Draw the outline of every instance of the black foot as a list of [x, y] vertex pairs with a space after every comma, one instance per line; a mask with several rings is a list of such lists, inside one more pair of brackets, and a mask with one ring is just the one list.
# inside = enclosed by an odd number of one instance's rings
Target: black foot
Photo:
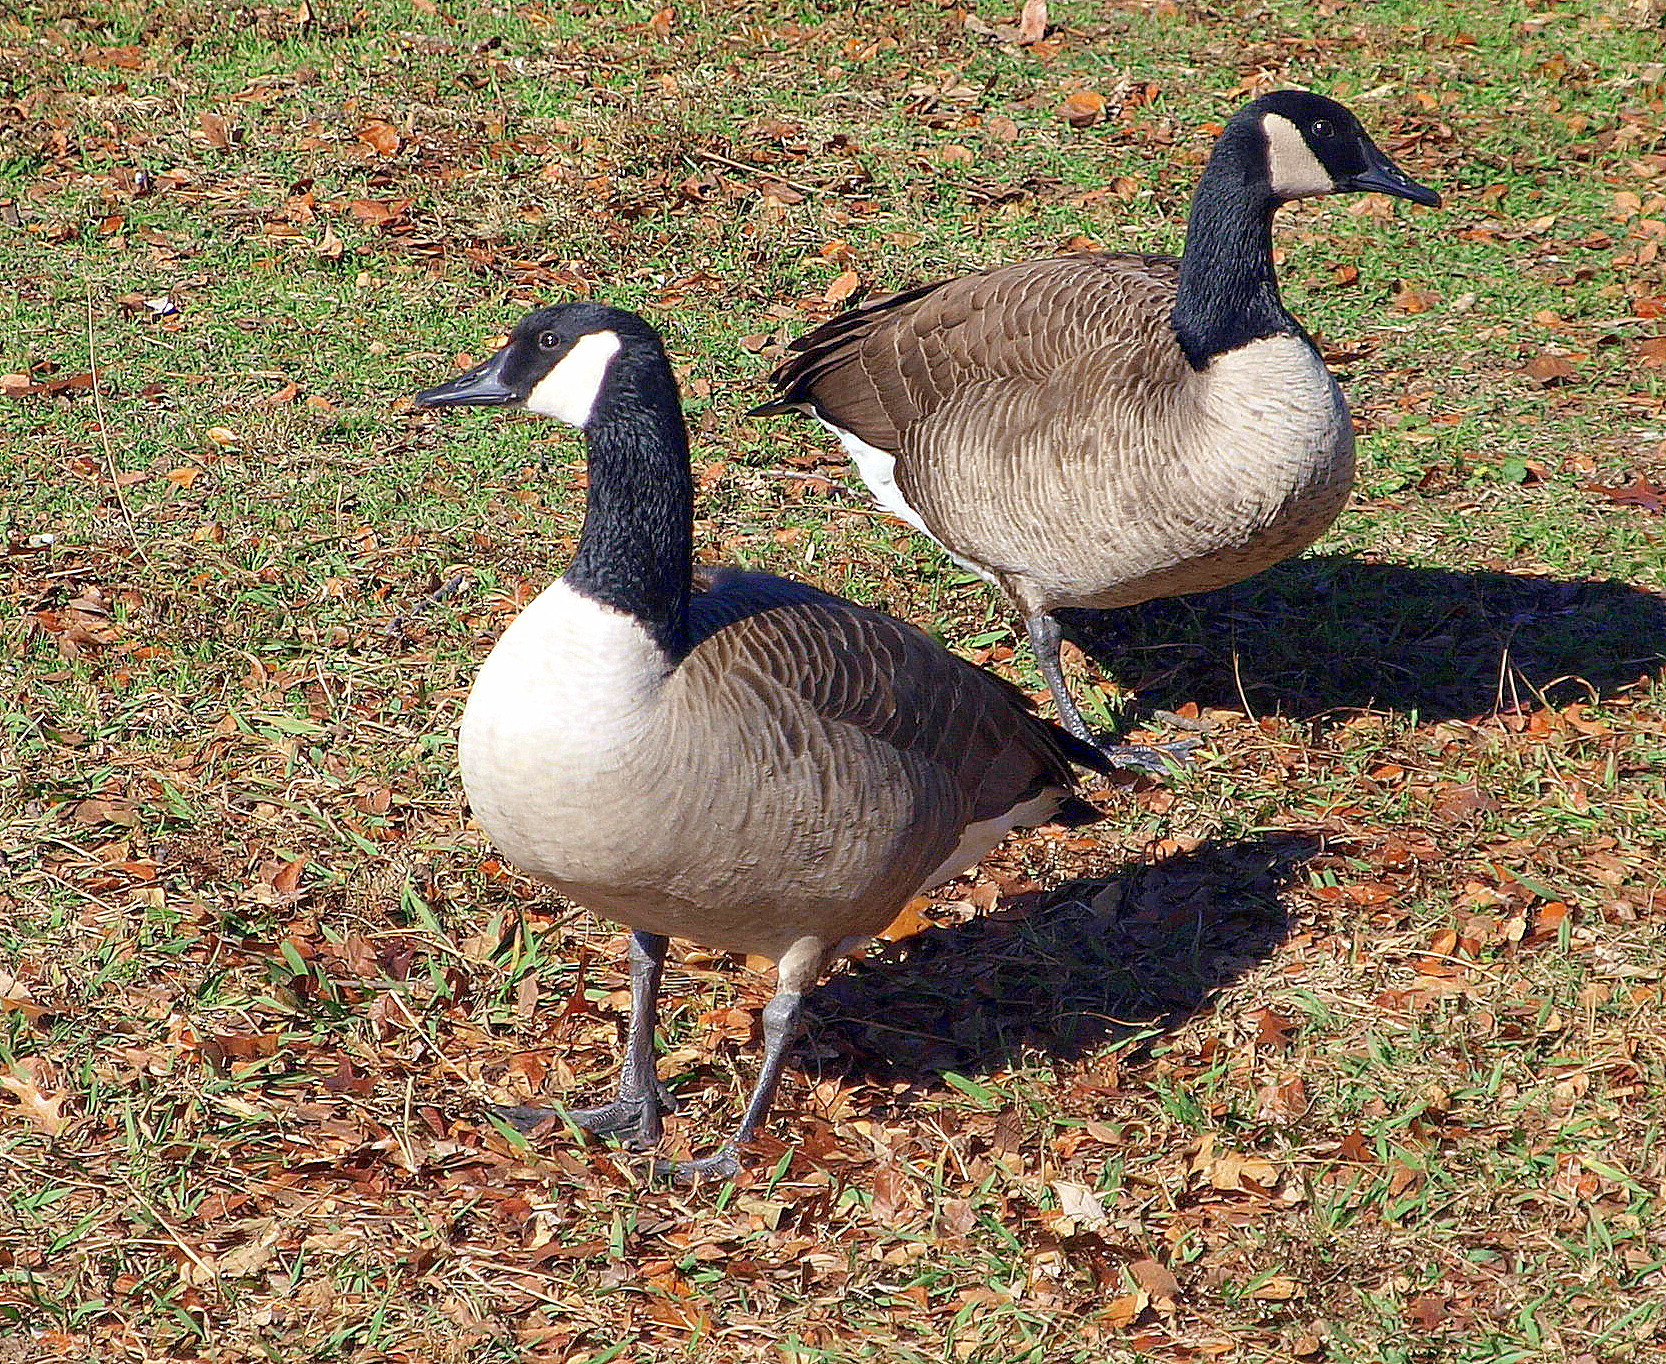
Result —
[[710, 1155], [686, 1161], [655, 1160], [653, 1170], [656, 1176], [689, 1183], [732, 1178], [739, 1172], [740, 1167], [737, 1150], [732, 1146], [726, 1146]]
[[1173, 766], [1188, 768], [1192, 766], [1190, 755], [1201, 741], [1193, 737], [1168, 744], [1151, 746], [1132, 744], [1106, 744], [1095, 741], [1095, 745], [1115, 767], [1163, 775]]

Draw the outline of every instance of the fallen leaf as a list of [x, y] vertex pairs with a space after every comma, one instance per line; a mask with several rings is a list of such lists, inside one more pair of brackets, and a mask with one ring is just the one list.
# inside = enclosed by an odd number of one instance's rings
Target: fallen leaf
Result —
[[1576, 378], [1576, 370], [1564, 357], [1546, 352], [1535, 357], [1523, 367], [1523, 373], [1544, 387], [1570, 382]]
[[855, 270], [845, 270], [828, 287], [824, 293], [823, 300], [829, 303], [837, 303], [845, 301], [854, 293], [860, 282], [859, 276]]
[[210, 112], [203, 112], [198, 115], [199, 131], [213, 148], [223, 152], [228, 151], [232, 148], [233, 131], [227, 120], [223, 116]]
[[1018, 27], [1018, 43], [1025, 45], [1040, 42], [1045, 36], [1048, 23], [1048, 9], [1047, 0], [1024, 0]]
[[1299, 1282], [1289, 1276], [1276, 1274], [1270, 1276], [1249, 1291], [1248, 1296], [1253, 1299], [1268, 1301], [1284, 1301], [1304, 1295], [1305, 1290]]
[[893, 920], [876, 936], [886, 941], [897, 942], [935, 926], [933, 921], [922, 912], [923, 907], [931, 903], [927, 897], [921, 896], [912, 900], [901, 909]]
[[1173, 1304], [1178, 1300], [1180, 1288], [1177, 1278], [1168, 1267], [1153, 1259], [1146, 1258], [1132, 1262], [1128, 1267], [1130, 1272], [1154, 1302]]
[[1105, 115], [1106, 103], [1105, 97], [1098, 92], [1090, 90], [1079, 90], [1069, 94], [1059, 107], [1059, 113], [1072, 127], [1085, 128], [1100, 122]]
[[286, 861], [267, 878], [272, 888], [282, 894], [292, 894], [296, 892], [301, 873], [309, 860], [310, 854], [302, 854], [296, 858]]
[[398, 150], [401, 144], [401, 139], [392, 125], [383, 120], [370, 120], [357, 129], [355, 135], [357, 139], [382, 156], [390, 156]]
[[1275, 1187], [1278, 1181], [1277, 1167], [1265, 1159], [1245, 1156], [1232, 1152], [1224, 1152], [1207, 1164], [1207, 1176], [1212, 1187], [1223, 1192], [1238, 1192], [1265, 1193]]
[[30, 1022], [36, 1021], [48, 1011], [36, 1002], [28, 986], [7, 972], [4, 968], [0, 968], [0, 1009], [21, 1013]]
[[1634, 355], [1638, 362], [1649, 367], [1666, 367], [1666, 337], [1656, 337], [1641, 341], [1634, 347]]
[[0, 1070], [0, 1088], [10, 1092], [18, 1102], [22, 1114], [40, 1130], [54, 1136], [62, 1131], [67, 1123], [61, 1112], [62, 1096], [48, 1096], [42, 1092], [33, 1076], [19, 1069], [9, 1073]]
[[1094, 1230], [1108, 1225], [1108, 1218], [1102, 1203], [1096, 1194], [1086, 1186], [1062, 1181], [1053, 1181], [1051, 1186], [1059, 1201], [1062, 1215], [1072, 1220], [1081, 1229]]
[[1666, 489], [1655, 485], [1640, 473], [1629, 484], [1611, 487], [1592, 482], [1583, 485], [1584, 490], [1599, 493], [1615, 504], [1636, 506], [1653, 514], [1660, 514], [1666, 510]]
[[412, 204], [413, 199], [408, 197], [393, 200], [355, 199], [349, 205], [349, 212], [355, 217], [372, 226], [383, 225], [400, 217]]
[[1256, 1039], [1259, 1045], [1281, 1050], [1289, 1046], [1296, 1028], [1295, 1022], [1269, 1008], [1262, 1008], [1252, 1017], [1256, 1027]]

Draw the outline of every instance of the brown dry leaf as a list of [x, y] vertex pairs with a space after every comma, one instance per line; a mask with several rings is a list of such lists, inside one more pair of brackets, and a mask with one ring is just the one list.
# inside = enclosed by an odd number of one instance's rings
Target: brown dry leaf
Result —
[[824, 293], [823, 300], [828, 303], [840, 303], [849, 298], [859, 286], [860, 280], [856, 270], [845, 270], [828, 287]]
[[268, 880], [273, 889], [283, 894], [292, 894], [296, 892], [301, 874], [310, 859], [310, 854], [303, 854], [293, 859], [285, 862], [273, 871]]
[[675, 11], [673, 7], [667, 6], [661, 8], [656, 11], [649, 22], [649, 27], [657, 39], [662, 43], [669, 43], [675, 19]]
[[214, 149], [224, 152], [231, 150], [234, 130], [223, 116], [210, 112], [203, 112], [198, 115], [199, 129], [202, 135]]
[[1418, 314], [1427, 311], [1430, 305], [1428, 296], [1414, 285], [1404, 284], [1393, 296], [1393, 304], [1398, 310], [1411, 314]]
[[1207, 1176], [1212, 1187], [1223, 1192], [1266, 1192], [1275, 1187], [1278, 1179], [1277, 1168], [1269, 1161], [1256, 1157], [1248, 1157], [1231, 1151], [1222, 1153], [1210, 1162], [1207, 1168]]
[[21, 1013], [32, 1024], [48, 1011], [36, 1002], [28, 986], [20, 980], [8, 973], [4, 968], [0, 968], [0, 1009]]
[[379, 226], [397, 219], [411, 206], [413, 199], [408, 197], [393, 200], [355, 199], [349, 205], [349, 213], [371, 226]]
[[27, 394], [33, 389], [33, 384], [28, 375], [20, 373], [9, 373], [0, 376], [0, 394], [9, 397], [19, 397]]
[[1268, 1008], [1262, 1008], [1252, 1016], [1256, 1029], [1256, 1039], [1259, 1045], [1281, 1050], [1289, 1046], [1296, 1028], [1295, 1021]]
[[369, 120], [355, 131], [355, 135], [357, 139], [382, 156], [391, 156], [401, 147], [401, 139], [392, 125], [384, 120]]
[[1026, 45], [1033, 44], [1041, 41], [1045, 36], [1048, 24], [1048, 9], [1047, 0], [1024, 0], [1018, 26], [1018, 43]]
[[323, 260], [338, 260], [344, 254], [345, 244], [332, 227], [326, 224], [322, 238], [315, 247], [316, 254]]
[[1535, 357], [1524, 366], [1523, 373], [1541, 385], [1547, 387], [1557, 384], [1571, 382], [1577, 377], [1575, 369], [1564, 357], [1546, 352]]
[[930, 898], [922, 896], [912, 900], [901, 909], [893, 920], [876, 936], [886, 941], [897, 942], [935, 926], [933, 921], [921, 911], [931, 903]]
[[1305, 1289], [1298, 1281], [1286, 1275], [1276, 1274], [1269, 1277], [1250, 1291], [1248, 1296], [1253, 1299], [1267, 1301], [1284, 1301], [1304, 1295]]
[[48, 1135], [58, 1135], [67, 1123], [61, 1112], [62, 1096], [49, 1096], [42, 1093], [34, 1077], [20, 1067], [10, 1072], [0, 1071], [0, 1088], [10, 1092], [17, 1101], [23, 1116]]
[[1110, 1300], [1098, 1315], [1098, 1320], [1114, 1328], [1126, 1327], [1134, 1322], [1149, 1303], [1149, 1298], [1143, 1289], [1133, 1294], [1124, 1295]]
[[185, 489], [190, 488], [201, 474], [202, 470], [196, 466], [180, 466], [168, 471], [166, 478], [178, 487]]
[[1452, 787], [1440, 793], [1434, 804], [1435, 813], [1441, 818], [1454, 821], [1472, 814], [1494, 812], [1502, 808], [1497, 799], [1489, 793], [1482, 791], [1474, 782]]
[[1639, 474], [1629, 484], [1611, 487], [1592, 482], [1583, 485], [1584, 490], [1601, 494], [1611, 502], [1620, 505], [1636, 506], [1653, 514], [1661, 514], [1666, 508], [1666, 490], [1653, 484], [1650, 480]]
[[1172, 1305], [1179, 1299], [1180, 1286], [1176, 1277], [1168, 1267], [1153, 1259], [1146, 1258], [1132, 1262], [1127, 1268], [1154, 1303]]
[[1069, 94], [1059, 107], [1059, 113], [1072, 127], [1083, 128], [1092, 126], [1105, 118], [1106, 98], [1097, 91], [1079, 90]]
[[1633, 349], [1634, 358], [1641, 364], [1654, 368], [1666, 367], [1666, 337], [1656, 337], [1640, 341]]

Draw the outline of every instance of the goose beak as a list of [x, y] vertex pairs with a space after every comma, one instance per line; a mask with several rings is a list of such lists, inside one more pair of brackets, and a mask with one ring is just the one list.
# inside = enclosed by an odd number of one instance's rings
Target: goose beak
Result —
[[1364, 149], [1367, 164], [1364, 170], [1347, 178], [1338, 188], [1351, 191], [1374, 191], [1406, 199], [1430, 207], [1439, 208], [1443, 201], [1439, 193], [1411, 179], [1384, 153], [1367, 139]]
[[416, 395], [415, 402], [421, 407], [437, 407], [455, 405], [506, 405], [518, 401], [520, 395], [503, 380], [507, 347], [459, 375], [422, 391]]

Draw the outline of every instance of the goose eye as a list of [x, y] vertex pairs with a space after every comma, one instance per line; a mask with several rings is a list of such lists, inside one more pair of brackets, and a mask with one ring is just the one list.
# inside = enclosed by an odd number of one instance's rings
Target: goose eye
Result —
[[538, 341], [540, 348], [546, 351], [553, 351], [560, 345], [560, 339], [557, 334], [552, 331], [546, 331], [540, 334]]
[[1328, 120], [1322, 118], [1314, 121], [1310, 126], [1310, 131], [1314, 137], [1323, 140], [1332, 137], [1335, 131], [1333, 124]]

